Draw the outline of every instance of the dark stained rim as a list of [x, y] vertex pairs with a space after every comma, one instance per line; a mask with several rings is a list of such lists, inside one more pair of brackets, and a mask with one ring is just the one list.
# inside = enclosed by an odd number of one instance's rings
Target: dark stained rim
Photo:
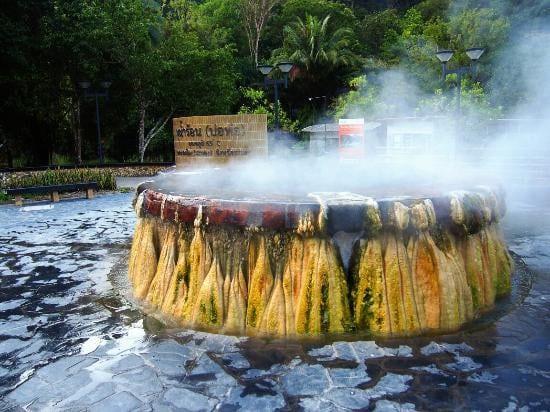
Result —
[[[322, 205], [314, 201], [292, 201], [284, 202], [253, 200], [228, 200], [180, 195], [170, 195], [155, 190], [148, 185], [141, 185], [137, 190], [136, 202], [140, 203], [137, 212], [139, 216], [154, 216], [166, 221], [189, 224], [198, 223], [210, 225], [230, 225], [240, 227], [256, 227], [274, 230], [296, 230], [305, 216], [309, 216], [313, 225], [317, 227]], [[472, 191], [461, 191], [460, 203], [464, 213], [460, 222], [453, 215], [453, 199], [456, 203], [457, 195], [453, 192], [443, 196], [376, 200], [382, 226], [392, 226], [391, 211], [397, 202], [409, 207], [425, 200], [431, 200], [438, 225], [454, 227], [461, 232], [476, 233], [492, 221], [499, 221], [505, 210], [502, 191], [498, 190], [479, 189]], [[327, 210], [327, 232], [331, 234], [339, 231], [356, 232], [366, 229], [365, 215], [367, 204], [358, 202], [330, 204]], [[489, 209], [489, 220], [485, 209]]]

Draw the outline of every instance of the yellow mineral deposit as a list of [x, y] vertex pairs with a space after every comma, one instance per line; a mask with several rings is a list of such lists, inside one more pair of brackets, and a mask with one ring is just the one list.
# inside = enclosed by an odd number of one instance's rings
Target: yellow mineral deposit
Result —
[[[339, 248], [326, 232], [326, 214], [321, 219], [306, 212], [295, 229], [280, 231], [228, 225], [210, 225], [199, 218], [194, 224], [177, 223], [139, 212], [129, 265], [129, 275], [136, 297], [187, 325], [215, 328], [225, 332], [286, 336], [363, 331], [392, 336], [417, 334], [427, 331], [447, 331], [457, 329], [494, 305], [495, 299], [510, 292], [512, 263], [498, 227], [499, 203], [489, 197], [479, 200], [480, 214], [469, 213], [473, 203], [459, 194], [450, 197], [449, 221], [446, 226], [437, 222], [434, 206], [430, 200], [421, 200], [407, 206], [396, 201], [386, 211], [388, 216], [382, 217], [376, 201], [369, 200], [365, 209], [365, 229], [353, 248], [349, 269], [344, 269]], [[472, 222], [469, 216], [477, 216], [479, 221]]]

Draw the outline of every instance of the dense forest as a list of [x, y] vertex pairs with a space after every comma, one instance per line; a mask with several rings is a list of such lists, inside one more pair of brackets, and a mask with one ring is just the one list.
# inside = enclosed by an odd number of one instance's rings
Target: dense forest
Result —
[[[449, 67], [470, 64], [464, 50], [469, 47], [485, 47], [476, 75], [464, 77], [462, 98], [465, 115], [506, 116], [526, 97], [521, 74], [530, 51], [515, 47], [518, 39], [528, 37], [545, 38], [550, 8], [550, 0], [507, 1], [393, 0], [336, 1], [326, 0], [30, 0], [5, 2], [0, 10], [0, 38], [3, 60], [0, 76], [0, 164], [15, 166], [97, 162], [96, 101], [89, 93], [98, 92], [104, 155], [106, 162], [169, 161], [173, 155], [170, 119], [175, 116], [253, 112], [267, 113], [273, 128], [273, 92], [262, 87], [263, 78], [256, 68], [257, 64], [291, 61], [295, 64], [288, 89], [281, 90], [281, 127], [294, 132], [316, 121], [358, 113], [366, 117], [435, 114], [448, 114], [454, 107], [456, 76], [442, 80], [441, 65], [434, 55], [439, 48], [456, 51]], [[85, 91], [82, 81], [91, 82]]]

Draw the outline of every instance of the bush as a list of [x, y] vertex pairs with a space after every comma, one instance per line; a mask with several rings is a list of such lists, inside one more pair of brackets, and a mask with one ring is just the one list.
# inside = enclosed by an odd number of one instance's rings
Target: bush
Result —
[[44, 171], [35, 171], [23, 174], [13, 174], [0, 184], [2, 188], [16, 188], [36, 186], [42, 186], [62, 184], [82, 183], [89, 182], [97, 182], [98, 186], [98, 190], [116, 190], [116, 181], [114, 173], [108, 169], [51, 169]]

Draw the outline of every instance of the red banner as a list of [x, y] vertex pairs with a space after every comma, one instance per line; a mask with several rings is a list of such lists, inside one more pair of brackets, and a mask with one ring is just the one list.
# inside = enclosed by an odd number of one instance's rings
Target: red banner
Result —
[[341, 158], [360, 158], [365, 156], [365, 143], [364, 118], [358, 119], [340, 119], [339, 122], [338, 134], [339, 140], [339, 153]]

